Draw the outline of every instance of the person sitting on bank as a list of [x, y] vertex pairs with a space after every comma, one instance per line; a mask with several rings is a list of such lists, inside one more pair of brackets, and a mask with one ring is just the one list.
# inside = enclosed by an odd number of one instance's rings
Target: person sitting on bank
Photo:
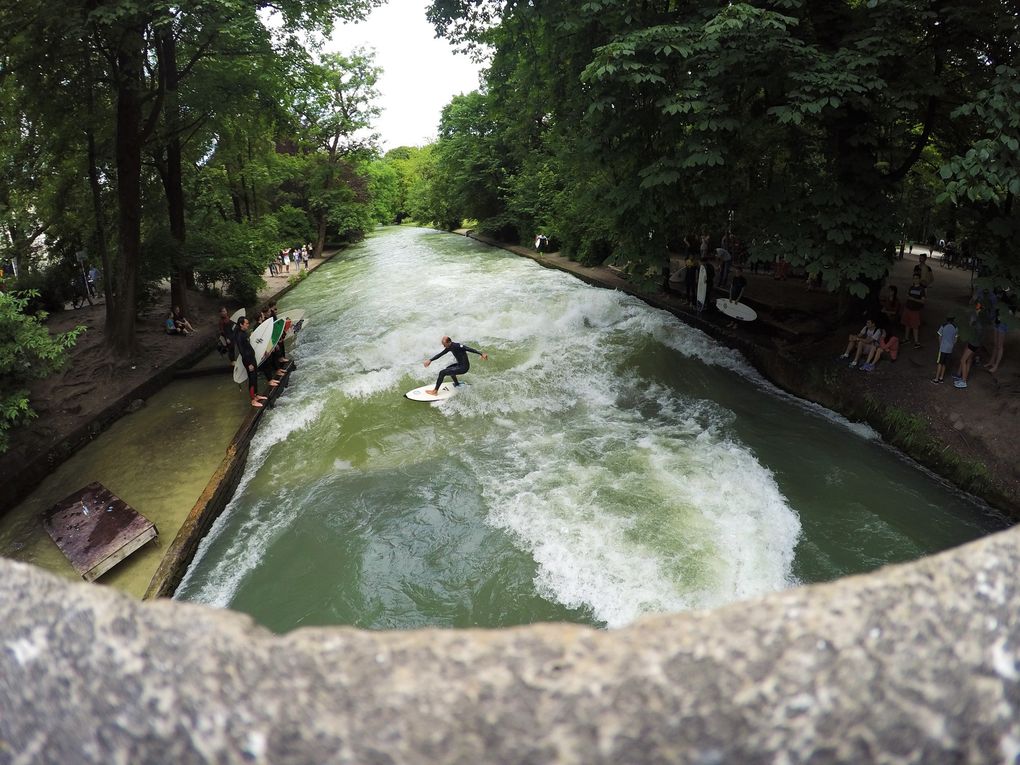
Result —
[[187, 335], [195, 331], [184, 315], [182, 309], [178, 306], [174, 306], [171, 313], [171, 318], [175, 326], [180, 334]]
[[868, 318], [864, 327], [856, 334], [849, 335], [847, 348], [840, 357], [841, 360], [847, 359], [853, 351], [855, 356], [850, 363], [849, 367], [856, 367], [863, 353], [866, 360], [870, 355], [872, 350], [884, 336], [884, 332], [878, 328], [874, 319]]
[[894, 334], [890, 322], [882, 315], [879, 319], [878, 326], [883, 331], [883, 335], [873, 347], [861, 369], [868, 372], [873, 371], [884, 354], [888, 354], [891, 361], [897, 361], [900, 341], [898, 336]]

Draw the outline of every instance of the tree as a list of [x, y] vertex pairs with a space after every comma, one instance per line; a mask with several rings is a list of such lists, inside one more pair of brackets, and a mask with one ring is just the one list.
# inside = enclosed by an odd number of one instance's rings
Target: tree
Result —
[[393, 165], [382, 160], [374, 160], [367, 165], [367, 171], [369, 179], [369, 189], [372, 199], [373, 218], [377, 223], [386, 224], [393, 224], [399, 220], [401, 194], [399, 174]]
[[990, 261], [995, 282], [1016, 283], [1020, 278], [1020, 255], [1015, 246], [1020, 239], [1020, 215], [1015, 208], [1015, 201], [1020, 192], [1020, 72], [1011, 66], [999, 65], [988, 87], [976, 93], [972, 100], [960, 106], [954, 113], [955, 117], [974, 121], [972, 143], [944, 164], [939, 172], [946, 183], [943, 198], [960, 207], [966, 219], [966, 233], [972, 243]]
[[[107, 283], [117, 284], [108, 294], [107, 340], [119, 354], [130, 355], [134, 345], [134, 325], [140, 293], [140, 272], [146, 259], [141, 247], [146, 228], [155, 220], [156, 198], [153, 170], [158, 170], [169, 229], [177, 245], [168, 262], [177, 296], [187, 278], [188, 264], [183, 259], [187, 214], [186, 143], [219, 111], [216, 106], [262, 95], [249, 79], [233, 99], [215, 99], [221, 91], [209, 72], [235, 67], [242, 71], [255, 59], [267, 70], [282, 72], [288, 68], [279, 62], [299, 61], [301, 38], [309, 32], [326, 32], [336, 20], [358, 20], [380, 0], [287, 0], [247, 3], [236, 0], [178, 5], [136, 0], [89, 0], [84, 5], [63, 0], [28, 0], [0, 5], [0, 38], [4, 52], [1, 86], [14, 100], [23, 124], [39, 125], [42, 135], [75, 136], [44, 158], [57, 165], [63, 156], [76, 157], [91, 190], [91, 226], [72, 235], [82, 244], [89, 240], [103, 254], [108, 232], [118, 255], [104, 270]], [[109, 229], [103, 211], [105, 198], [115, 199], [116, 217]], [[194, 151], [192, 158], [208, 156], [217, 139], [207, 131], [204, 152]], [[254, 97], [249, 112], [268, 106]], [[270, 13], [277, 21], [271, 30], [265, 21]], [[26, 210], [44, 210], [30, 203], [21, 206]], [[22, 146], [28, 143], [26, 135], [17, 134]], [[270, 109], [279, 111], [279, 98]]]
[[[624, 259], [656, 266], [668, 243], [683, 233], [707, 230], [717, 235], [733, 225], [746, 240], [755, 239], [754, 256], [767, 260], [781, 252], [833, 288], [862, 294], [886, 273], [891, 246], [900, 232], [898, 205], [904, 203], [903, 183], [934, 144], [944, 157], [964, 153], [975, 130], [955, 108], [988, 86], [994, 65], [1015, 61], [1017, 10], [998, 0], [927, 2], [911, 0], [738, 3], [602, 0], [587, 2], [504, 3], [493, 0], [436, 0], [429, 11], [437, 31], [468, 47], [489, 45], [495, 51], [488, 74], [488, 114], [501, 140], [497, 148], [501, 178], [485, 184], [518, 227], [552, 224], [561, 230], [566, 250], [596, 259], [608, 246]], [[449, 172], [446, 179], [460, 190], [465, 179]]]
[[378, 94], [375, 88], [380, 71], [374, 64], [371, 54], [357, 51], [349, 56], [328, 54], [309, 67], [309, 77], [298, 97], [296, 105], [303, 146], [312, 163], [310, 170], [313, 183], [310, 195], [311, 209], [317, 228], [314, 250], [316, 256], [321, 255], [331, 216], [349, 200], [349, 189], [342, 186], [343, 175], [350, 177], [350, 162], [370, 156], [375, 138], [368, 132], [380, 111], [375, 102]]

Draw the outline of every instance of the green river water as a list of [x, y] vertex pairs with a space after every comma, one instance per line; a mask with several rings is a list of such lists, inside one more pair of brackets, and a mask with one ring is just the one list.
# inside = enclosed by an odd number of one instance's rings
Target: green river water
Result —
[[[313, 317], [294, 354], [298, 365], [289, 389], [258, 430], [240, 488], [199, 551], [176, 597], [245, 611], [277, 632], [305, 625], [348, 624], [371, 628], [503, 626], [551, 619], [618, 627], [645, 613], [709, 607], [803, 583], [827, 580], [936, 552], [1004, 527], [1001, 517], [884, 446], [871, 430], [785, 395], [761, 378], [740, 355], [670, 316], [622, 293], [588, 286], [574, 278], [461, 237], [420, 229], [385, 229], [320, 269], [283, 301]], [[421, 360], [439, 351], [442, 334], [489, 352], [488, 363], [473, 355], [467, 387], [447, 403], [422, 405], [402, 398], [405, 391], [431, 381], [449, 355], [424, 370]]]

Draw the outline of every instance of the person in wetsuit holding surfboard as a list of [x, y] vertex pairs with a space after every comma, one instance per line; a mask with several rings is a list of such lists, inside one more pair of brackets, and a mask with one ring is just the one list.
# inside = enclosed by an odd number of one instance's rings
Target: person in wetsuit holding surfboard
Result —
[[424, 392], [430, 395], [436, 395], [446, 376], [450, 376], [455, 385], [460, 385], [456, 375], [462, 375], [469, 371], [468, 352], [480, 355], [483, 360], [489, 359], [487, 354], [457, 342], [452, 341], [449, 336], [444, 336], [441, 341], [445, 349], [423, 363], [426, 368], [434, 361], [449, 352], [453, 354], [456, 362], [440, 371], [435, 388]]
[[241, 316], [235, 327], [234, 344], [239, 354], [247, 373], [248, 390], [252, 407], [261, 408], [267, 397], [257, 394], [257, 375], [258, 365], [253, 347], [249, 338], [248, 331], [250, 323], [247, 317]]

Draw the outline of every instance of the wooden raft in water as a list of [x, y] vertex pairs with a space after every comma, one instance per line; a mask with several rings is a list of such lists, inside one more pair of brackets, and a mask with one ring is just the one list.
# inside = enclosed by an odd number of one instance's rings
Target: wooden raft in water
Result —
[[87, 581], [93, 581], [157, 536], [156, 526], [101, 484], [94, 482], [67, 497], [47, 511], [43, 521], [45, 529], [78, 573]]

